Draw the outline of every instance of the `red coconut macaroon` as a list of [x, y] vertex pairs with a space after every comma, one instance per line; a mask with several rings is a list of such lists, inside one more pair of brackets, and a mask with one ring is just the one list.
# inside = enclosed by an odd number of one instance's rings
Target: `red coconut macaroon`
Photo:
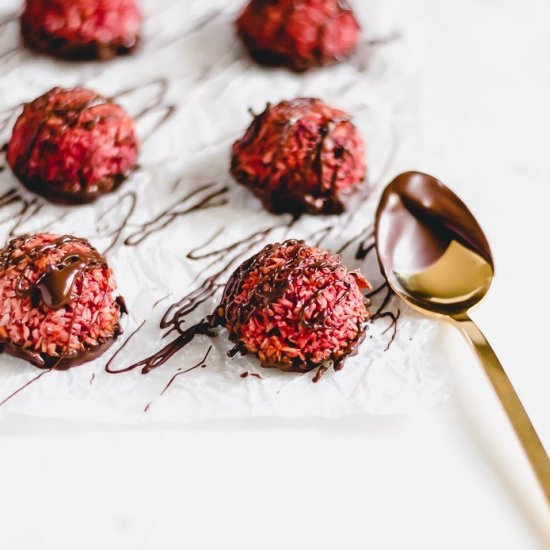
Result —
[[100, 355], [121, 332], [119, 321], [122, 313], [126, 312], [122, 297], [115, 298], [116, 284], [111, 270], [104, 259], [86, 240], [70, 236], [60, 236], [44, 233], [19, 237], [10, 241], [0, 252], [0, 343], [4, 351], [27, 360], [38, 367], [64, 369], [90, 360]]
[[370, 315], [367, 309], [367, 301], [360, 291], [371, 288], [367, 280], [358, 272], [349, 272], [337, 257], [321, 249], [306, 245], [303, 241], [289, 240], [282, 243], [269, 245], [241, 265], [228, 280], [222, 300], [213, 317], [213, 324], [224, 325], [236, 346], [230, 354], [251, 352], [258, 356], [263, 367], [274, 367], [283, 371], [306, 372], [332, 361], [336, 370], [342, 367], [344, 359], [355, 351], [364, 336], [364, 325]]
[[32, 49], [66, 59], [82, 60], [87, 59], [108, 59], [129, 53], [135, 49], [138, 43], [142, 17], [136, 0], [26, 0], [21, 20], [21, 31], [25, 44]]
[[236, 23], [238, 32], [252, 57], [260, 63], [268, 65], [285, 66], [299, 72], [315, 67], [327, 65], [345, 59], [355, 51], [360, 31], [360, 27], [352, 9], [346, 0], [251, 0], [244, 9]]
[[255, 117], [243, 137], [233, 145], [231, 171], [234, 178], [260, 198], [267, 209], [275, 213], [288, 212], [295, 214], [306, 212], [312, 214], [341, 213], [345, 208], [345, 199], [364, 180], [366, 172], [365, 147], [363, 140], [345, 112], [331, 107], [318, 99], [300, 98], [289, 101], [284, 101], [274, 106], [269, 104], [263, 113]]
[[7, 160], [15, 174], [26, 187], [54, 202], [79, 204], [93, 201], [99, 196], [115, 189], [131, 172], [137, 165], [138, 143], [133, 120], [121, 107], [112, 101], [84, 88], [65, 89], [55, 88], [25, 106], [23, 112], [16, 121], [7, 151]]

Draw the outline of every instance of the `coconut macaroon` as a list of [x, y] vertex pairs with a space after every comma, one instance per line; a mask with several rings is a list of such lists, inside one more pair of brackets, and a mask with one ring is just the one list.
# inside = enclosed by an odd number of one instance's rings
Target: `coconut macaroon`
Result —
[[268, 210], [276, 213], [287, 212], [294, 214], [306, 213], [315, 214], [341, 213], [345, 208], [345, 199], [364, 180], [366, 173], [365, 146], [359, 133], [345, 112], [331, 107], [319, 99], [299, 98], [274, 105], [268, 105], [264, 112], [256, 116], [243, 137], [233, 145], [232, 153], [231, 172], [235, 179], [258, 196]]
[[26, 0], [21, 19], [21, 31], [25, 44], [36, 51], [67, 59], [81, 60], [92, 59], [108, 59], [132, 52], [138, 44], [142, 17], [136, 0]]
[[309, 246], [302, 241], [290, 240], [270, 245], [243, 263], [230, 277], [220, 304], [212, 318], [212, 325], [224, 325], [229, 333], [229, 337], [236, 345], [232, 353], [252, 353], [257, 355], [263, 367], [273, 367], [283, 371], [306, 372], [331, 362], [337, 370], [345, 358], [356, 350], [364, 335], [364, 326], [370, 315], [362, 291], [371, 287], [368, 282], [360, 273], [348, 271], [338, 258], [321, 249]]
[[352, 9], [347, 0], [251, 0], [246, 6], [236, 22], [238, 32], [252, 57], [260, 63], [268, 65], [282, 65], [299, 72], [343, 60], [353, 53], [356, 48], [360, 31], [360, 27]]
[[18, 179], [28, 188], [54, 202], [79, 204], [93, 201], [101, 195], [117, 188], [136, 166], [139, 145], [133, 120], [122, 107], [95, 92], [82, 88], [67, 89], [55, 88], [25, 106], [14, 127], [7, 151], [7, 160]]
[[121, 332], [120, 323], [121, 315], [126, 312], [123, 299], [116, 296], [116, 283], [112, 272], [105, 260], [86, 240], [66, 235], [62, 236], [42, 233], [18, 237], [10, 241], [0, 252], [0, 344], [4, 351], [27, 360], [38, 367], [64, 369], [93, 359], [101, 354]]

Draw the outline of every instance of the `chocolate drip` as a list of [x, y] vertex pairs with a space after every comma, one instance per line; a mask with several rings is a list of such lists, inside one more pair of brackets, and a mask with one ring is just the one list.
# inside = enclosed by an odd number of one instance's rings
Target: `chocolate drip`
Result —
[[[388, 351], [395, 340], [397, 336], [398, 323], [401, 313], [399, 308], [389, 307], [393, 304], [395, 295], [386, 281], [366, 295], [366, 299], [372, 304], [372, 299], [384, 291], [386, 292], [381, 302], [371, 316], [369, 321], [371, 324], [383, 319], [390, 319], [390, 325], [381, 333], [386, 335], [391, 329], [392, 333], [384, 351]], [[354, 256], [356, 260], [367, 261], [372, 255], [375, 250], [374, 231], [374, 225], [370, 222], [356, 235], [344, 243], [336, 253], [341, 254], [352, 247], [357, 247]]]
[[324, 375], [328, 370], [329, 369], [325, 366], [322, 366], [318, 367], [316, 372], [312, 380], [313, 383], [317, 383], [321, 380]]
[[[118, 197], [111, 207], [104, 211], [98, 221], [96, 228], [96, 234], [111, 238], [111, 242], [103, 252], [105, 254], [112, 250], [121, 239], [124, 232], [128, 226], [131, 218], [136, 210], [137, 200], [136, 192], [130, 191]], [[109, 218], [112, 213], [121, 215], [122, 219], [119, 224], [112, 229], [105, 230], [102, 226], [105, 220]]]
[[[30, 231], [22, 231], [22, 227], [28, 222], [35, 219], [38, 214], [44, 209], [45, 204], [37, 198], [25, 199], [15, 188], [11, 188], [0, 195], [0, 211], [5, 210], [7, 211], [4, 217], [0, 220], [0, 225], [10, 222], [10, 228], [7, 230], [9, 238], [18, 236], [22, 233], [27, 233]], [[37, 227], [33, 227], [31, 233], [45, 232], [55, 223], [61, 222], [67, 215], [66, 211], [52, 221], [47, 222]]]
[[131, 365], [120, 369], [113, 369], [112, 364], [117, 356], [120, 352], [137, 332], [142, 328], [145, 322], [135, 331], [123, 345], [113, 356], [106, 365], [106, 371], [111, 374], [117, 374], [129, 372], [137, 369], [141, 369], [141, 374], [145, 375], [165, 364], [175, 353], [182, 349], [193, 340], [195, 336], [200, 334], [209, 336], [213, 335], [210, 331], [210, 324], [203, 320], [184, 331], [180, 331], [179, 336], [154, 354], [147, 358]]
[[387, 309], [391, 301], [394, 299], [395, 295], [393, 291], [387, 282], [386, 282], [378, 288], [374, 290], [367, 295], [369, 299], [382, 292], [387, 291], [381, 303], [371, 317], [371, 323], [381, 319], [389, 319], [391, 324], [381, 333], [384, 334], [392, 330], [391, 338], [383, 351], [388, 351], [394, 342], [397, 335], [398, 322], [402, 311], [398, 307], [395, 312]]
[[249, 377], [254, 377], [258, 379], [263, 379], [261, 375], [257, 373], [250, 373], [247, 371], [245, 372], [243, 372], [240, 376], [240, 378], [245, 379]]
[[[50, 266], [46, 272], [31, 285], [23, 274], [18, 278], [16, 286], [16, 294], [20, 297], [32, 297], [35, 308], [41, 300], [47, 308], [58, 309], [68, 304], [71, 300], [72, 291], [75, 281], [83, 272], [105, 265], [105, 261], [93, 247], [90, 252], [68, 253], [59, 260], [55, 266]], [[42, 259], [49, 250], [58, 248], [68, 243], [78, 243], [90, 247], [89, 243], [81, 239], [67, 235], [60, 237], [49, 243], [33, 247], [21, 254], [17, 254], [34, 236], [26, 235], [10, 242], [7, 247], [0, 251], [0, 270], [5, 270], [15, 266], [26, 260], [30, 260], [33, 265]], [[41, 297], [36, 304], [37, 296]]]

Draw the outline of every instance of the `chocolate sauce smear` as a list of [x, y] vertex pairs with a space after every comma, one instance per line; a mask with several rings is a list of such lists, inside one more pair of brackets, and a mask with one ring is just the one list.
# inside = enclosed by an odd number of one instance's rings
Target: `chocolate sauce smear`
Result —
[[485, 235], [475, 218], [461, 200], [440, 181], [426, 174], [418, 172], [407, 172], [395, 178], [383, 194], [377, 214], [375, 231], [381, 269], [384, 265], [401, 272], [418, 272], [432, 265], [442, 257], [452, 241], [456, 241], [481, 256], [494, 269], [491, 251]]

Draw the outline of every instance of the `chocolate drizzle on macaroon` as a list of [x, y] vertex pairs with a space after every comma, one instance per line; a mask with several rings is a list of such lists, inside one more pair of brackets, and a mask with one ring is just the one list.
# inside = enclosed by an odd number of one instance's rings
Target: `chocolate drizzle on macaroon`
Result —
[[275, 105], [268, 104], [265, 110], [254, 118], [244, 136], [233, 145], [231, 167], [231, 172], [236, 181], [248, 188], [261, 200], [267, 210], [277, 213], [287, 212], [296, 215], [304, 213], [313, 214], [339, 214], [344, 211], [350, 194], [359, 187], [366, 175], [365, 149], [362, 139], [347, 113], [333, 108], [315, 98], [298, 98]]
[[239, 16], [236, 23], [238, 32], [251, 57], [259, 63], [268, 66], [284, 66], [295, 72], [303, 72], [316, 67], [326, 66], [345, 59], [355, 51], [359, 36], [360, 26], [349, 3], [344, 0], [251, 0]]
[[[309, 246], [303, 241], [289, 240], [282, 243], [269, 245], [241, 265], [229, 279], [219, 306], [210, 320], [213, 326], [222, 325], [227, 328], [231, 340], [236, 344], [230, 355], [252, 351], [258, 355], [263, 366], [278, 368], [285, 371], [307, 372], [331, 360], [336, 370], [342, 368], [344, 359], [354, 352], [364, 337], [364, 324], [369, 316], [366, 299], [361, 295], [360, 289], [371, 287], [359, 273], [350, 273], [335, 257], [324, 251]], [[259, 337], [250, 336], [257, 325]], [[273, 349], [274, 345], [280, 345], [280, 349]], [[263, 337], [265, 342], [256, 345]], [[321, 354], [318, 346], [324, 347]], [[260, 319], [267, 325], [262, 327]]]
[[82, 88], [65, 89], [54, 88], [33, 101], [24, 105], [23, 113], [17, 118], [7, 150], [7, 159], [14, 173], [25, 187], [54, 203], [69, 204], [80, 204], [92, 202], [103, 194], [114, 191], [136, 168], [139, 145], [133, 120], [117, 103], [90, 90]]
[[41, 53], [46, 53], [59, 58], [70, 60], [106, 60], [131, 53], [139, 44], [139, 36], [141, 20], [141, 14], [136, 0], [96, 0], [92, 3], [88, 0], [26, 0], [21, 18], [21, 33], [25, 46]]
[[[41, 368], [64, 370], [91, 360], [102, 354], [122, 331], [118, 321], [114, 327], [111, 338], [103, 338], [78, 350], [71, 349], [71, 339], [76, 319], [77, 307], [80, 297], [76, 289], [76, 283], [86, 272], [97, 269], [108, 268], [106, 261], [86, 240], [68, 235], [64, 235], [32, 246], [32, 242], [37, 239], [37, 235], [25, 235], [11, 240], [6, 247], [0, 251], [0, 273], [4, 273], [11, 268], [16, 268], [22, 264], [26, 264], [15, 280], [15, 296], [22, 300], [29, 299], [32, 307], [44, 312], [48, 310], [60, 310], [73, 311], [68, 331], [67, 343], [59, 354], [51, 355], [17, 344], [5, 337], [5, 330], [1, 339], [2, 350], [13, 355], [24, 359]], [[48, 262], [48, 254], [70, 244], [76, 245], [75, 249], [70, 249], [52, 264]], [[119, 316], [127, 312], [124, 300], [119, 296], [115, 301]], [[34, 282], [30, 282], [28, 276], [37, 272], [42, 272]]]

